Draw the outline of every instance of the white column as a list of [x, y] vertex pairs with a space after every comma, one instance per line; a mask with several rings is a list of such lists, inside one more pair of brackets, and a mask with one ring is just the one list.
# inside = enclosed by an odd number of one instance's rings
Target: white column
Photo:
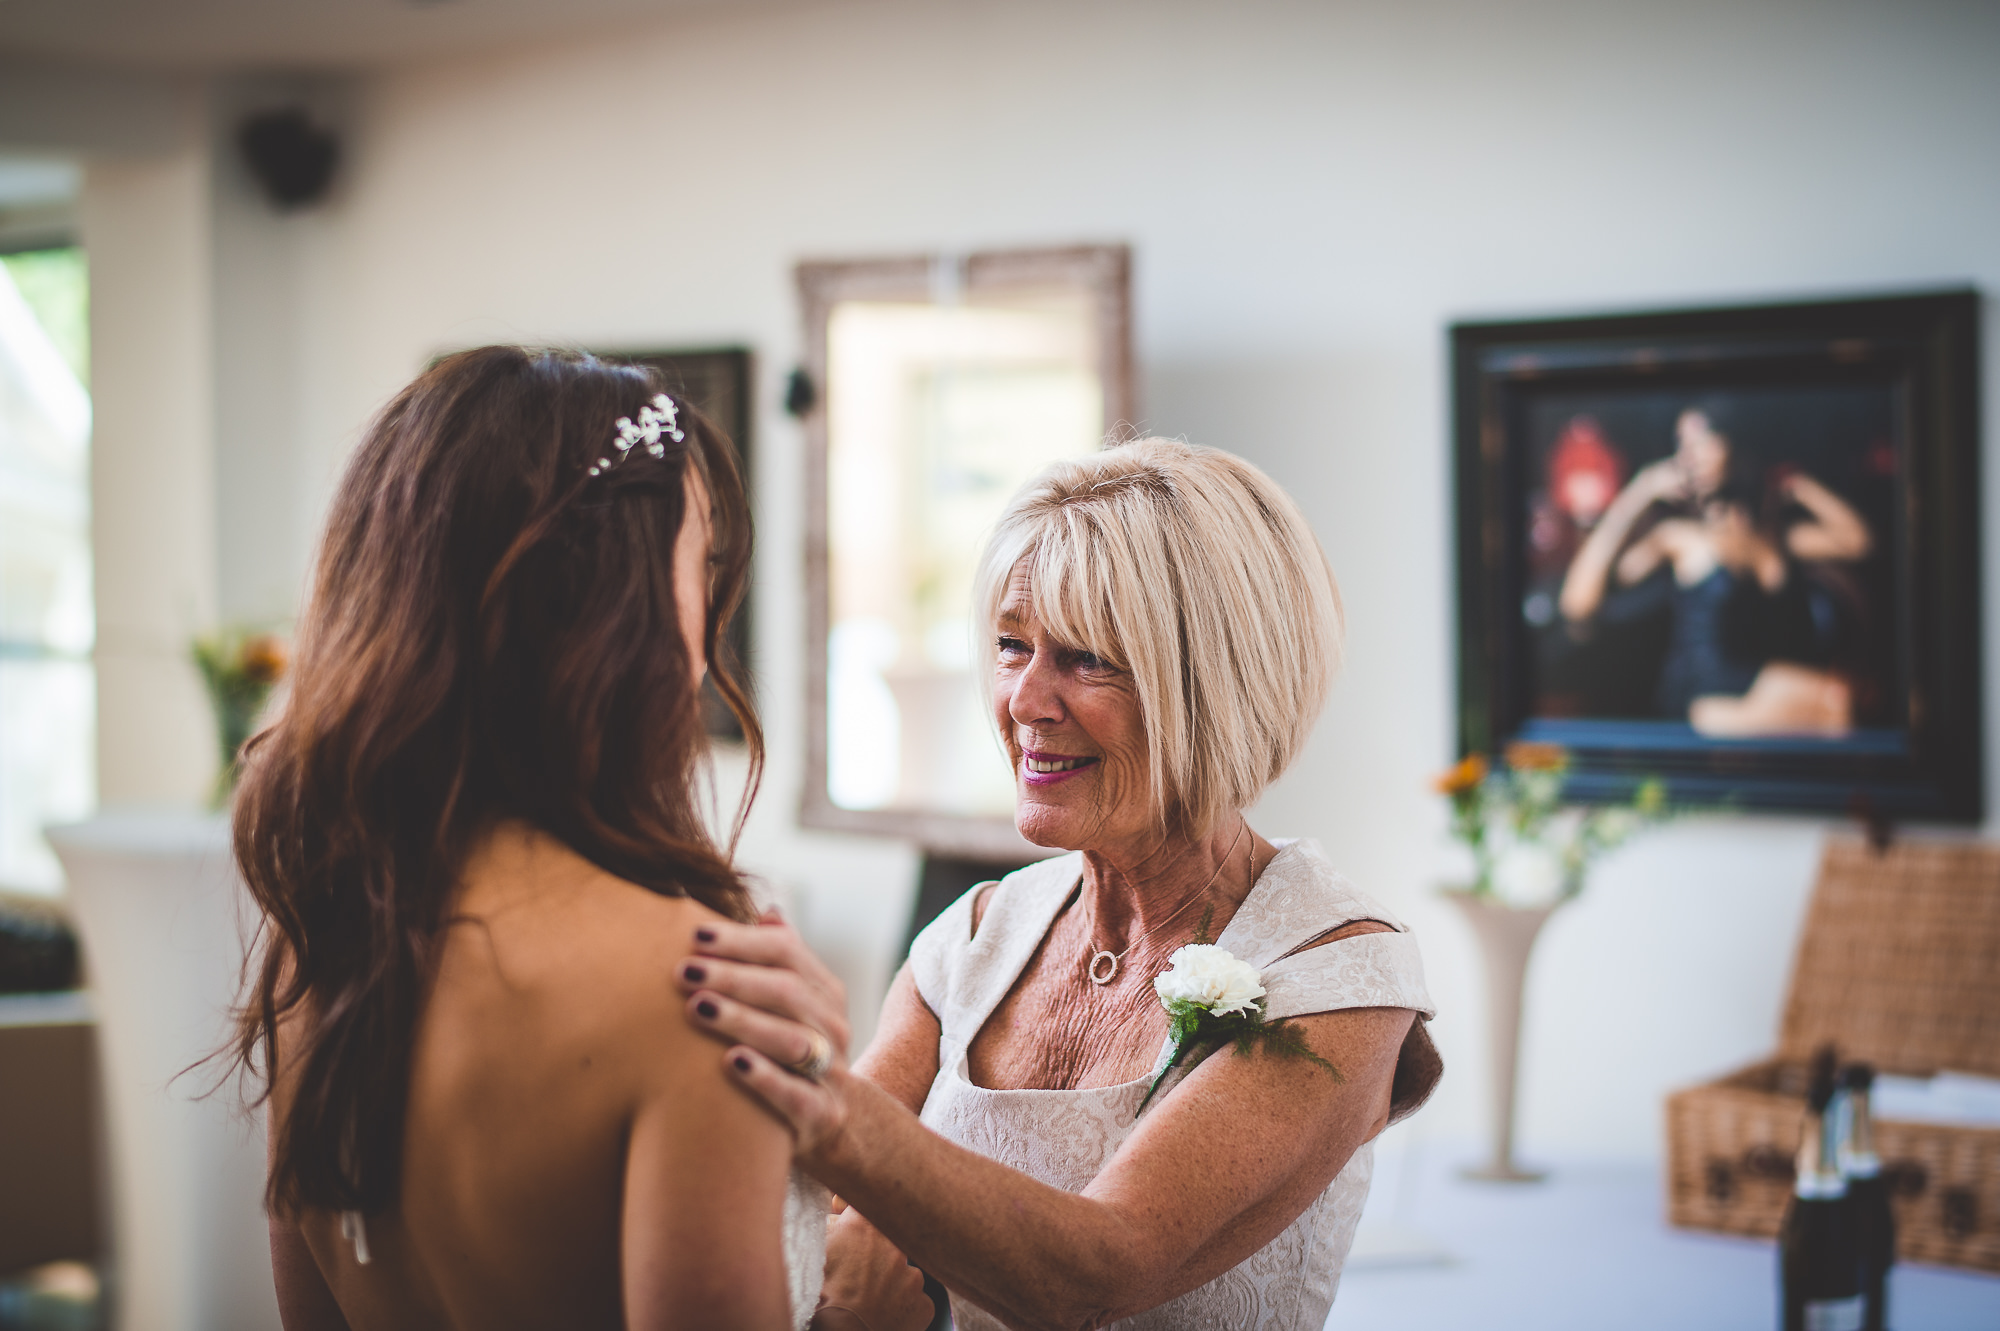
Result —
[[206, 142], [156, 156], [95, 159], [86, 168], [81, 204], [82, 233], [91, 266], [92, 381], [94, 420], [92, 499], [97, 619], [98, 765], [101, 804], [200, 805], [216, 767], [212, 721], [188, 651], [190, 638], [215, 623], [217, 594], [214, 447], [214, 352], [210, 159]]

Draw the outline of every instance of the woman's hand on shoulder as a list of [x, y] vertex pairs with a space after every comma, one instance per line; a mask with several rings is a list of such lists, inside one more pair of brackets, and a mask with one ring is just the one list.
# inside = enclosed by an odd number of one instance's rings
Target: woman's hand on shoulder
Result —
[[820, 1308], [812, 1324], [813, 1331], [922, 1331], [935, 1317], [935, 1308], [925, 1289], [922, 1273], [909, 1264], [904, 1254], [857, 1212], [851, 1209], [829, 1219], [826, 1273]]
[[[725, 1053], [729, 1075], [761, 1100], [791, 1127], [796, 1157], [806, 1161], [838, 1136], [845, 1119], [844, 1091], [850, 1076], [846, 1057], [850, 1031], [845, 1014], [845, 987], [775, 913], [769, 913], [752, 926], [722, 921], [703, 924], [695, 933], [695, 952], [676, 969], [688, 1018], [695, 1028], [734, 1046]], [[828, 1064], [809, 1077], [813, 1060], [824, 1052]]]
[[[698, 1028], [715, 1030], [714, 1017], [700, 1005], [727, 1001], [745, 1010], [745, 1033], [731, 1037], [745, 1040], [751, 1033], [768, 1034], [780, 1022], [809, 1028], [826, 1038], [837, 1061], [845, 1061], [851, 1036], [844, 983], [808, 948], [797, 932], [774, 911], [768, 911], [753, 925], [716, 919], [696, 928], [692, 954], [681, 963], [677, 975]], [[810, 1036], [797, 1032], [798, 1059], [811, 1054]]]
[[[791, 1126], [799, 1159], [809, 1161], [843, 1129], [853, 1082], [872, 1082], [913, 1114], [919, 1111], [938, 1072], [939, 1024], [920, 994], [907, 964], [897, 975], [884, 1002], [874, 1040], [852, 1073], [845, 1054], [849, 1036], [844, 988], [789, 927], [769, 916], [757, 925], [718, 924], [701, 929], [695, 951], [677, 971], [692, 1025], [729, 1045], [725, 1061], [730, 1075], [760, 1098]], [[832, 1060], [816, 1081], [800, 1074], [815, 1051], [815, 1035], [824, 1036]]]

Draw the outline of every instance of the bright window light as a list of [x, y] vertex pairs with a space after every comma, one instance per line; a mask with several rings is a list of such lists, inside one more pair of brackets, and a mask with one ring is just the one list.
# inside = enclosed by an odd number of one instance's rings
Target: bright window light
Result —
[[1096, 364], [1097, 330], [1085, 295], [1023, 293], [972, 303], [841, 301], [829, 314], [827, 357], [830, 636], [828, 646], [828, 796], [838, 808], [922, 810], [965, 815], [1008, 815], [1014, 784], [972, 674], [971, 581], [985, 540], [1013, 491], [1050, 462], [1099, 448], [1104, 428], [1104, 392]]
[[94, 805], [94, 617], [90, 550], [87, 268], [81, 250], [68, 248], [0, 256], [0, 888], [51, 893], [61, 886], [60, 868], [40, 832], [45, 824], [85, 816]]

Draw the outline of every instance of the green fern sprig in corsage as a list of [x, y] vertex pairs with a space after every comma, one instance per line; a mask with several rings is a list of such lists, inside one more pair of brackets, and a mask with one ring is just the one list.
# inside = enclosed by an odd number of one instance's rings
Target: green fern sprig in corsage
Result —
[[[1179, 948], [1170, 958], [1170, 968], [1155, 978], [1154, 987], [1170, 1016], [1171, 1053], [1134, 1114], [1141, 1113], [1169, 1074], [1197, 1047], [1232, 1043], [1238, 1055], [1246, 1055], [1259, 1046], [1280, 1057], [1306, 1060], [1342, 1081], [1339, 1069], [1311, 1050], [1299, 1025], [1290, 1021], [1265, 1022], [1266, 994], [1259, 971], [1223, 948], [1207, 942], [1196, 942]], [[1205, 922], [1198, 938], [1208, 936]]]

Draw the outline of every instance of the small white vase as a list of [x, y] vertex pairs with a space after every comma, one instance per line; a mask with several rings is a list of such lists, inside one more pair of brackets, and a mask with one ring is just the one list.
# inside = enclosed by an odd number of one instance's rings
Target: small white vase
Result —
[[1486, 982], [1491, 1089], [1489, 1136], [1491, 1155], [1486, 1163], [1462, 1171], [1467, 1178], [1485, 1181], [1534, 1182], [1546, 1177], [1543, 1172], [1521, 1169], [1514, 1156], [1519, 1039], [1526, 969], [1536, 937], [1561, 900], [1539, 907], [1516, 907], [1487, 894], [1478, 894], [1462, 889], [1447, 889], [1444, 895], [1456, 905], [1472, 929], [1480, 949]]

